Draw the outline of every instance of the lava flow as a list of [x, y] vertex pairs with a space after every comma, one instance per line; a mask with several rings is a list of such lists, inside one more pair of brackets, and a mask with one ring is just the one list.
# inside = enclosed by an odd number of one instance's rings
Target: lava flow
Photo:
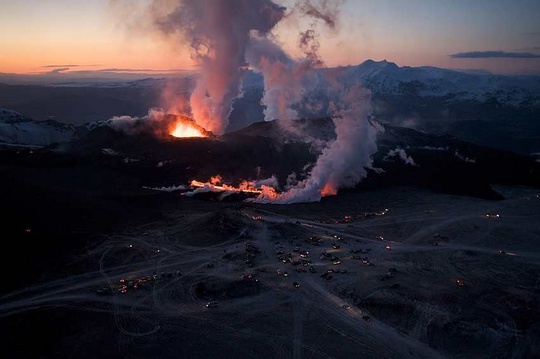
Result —
[[231, 191], [232, 192], [240, 192], [257, 194], [261, 194], [262, 190], [255, 188], [249, 186], [244, 183], [237, 187], [232, 186], [225, 184], [214, 184], [207, 182], [206, 183], [195, 180], [192, 180], [190, 184], [193, 187], [198, 188], [202, 188], [206, 187], [214, 191], [219, 192]]
[[191, 195], [202, 192], [217, 192], [229, 194], [236, 193], [254, 194], [259, 197], [272, 198], [277, 198], [278, 195], [274, 187], [267, 182], [271, 181], [271, 182], [275, 181], [275, 177], [271, 177], [270, 179], [258, 181], [243, 181], [236, 187], [222, 183], [222, 179], [220, 175], [212, 177], [208, 182], [202, 182], [195, 180], [191, 180], [190, 186], [196, 190], [187, 193], [187, 195]]
[[[298, 186], [291, 191], [287, 191], [283, 192], [279, 191], [279, 185], [275, 176], [265, 179], [257, 180], [243, 181], [237, 186], [228, 185], [222, 182], [222, 177], [218, 175], [212, 177], [206, 182], [194, 180], [190, 182], [191, 191], [183, 193], [184, 195], [191, 196], [201, 193], [210, 192], [221, 193], [220, 199], [224, 198], [229, 195], [235, 193], [241, 193], [253, 196], [244, 201], [261, 203], [284, 204], [292, 203], [290, 198], [294, 199], [295, 194], [303, 189], [305, 185], [305, 181], [301, 182]], [[319, 192], [319, 198], [322, 197], [332, 196], [337, 194], [337, 188], [329, 182]]]

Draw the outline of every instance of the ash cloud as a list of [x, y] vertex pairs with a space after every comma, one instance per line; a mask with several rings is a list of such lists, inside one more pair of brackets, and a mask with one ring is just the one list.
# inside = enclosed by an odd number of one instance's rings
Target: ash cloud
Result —
[[323, 21], [326, 26], [334, 30], [337, 26], [342, 6], [344, 2], [343, 0], [299, 0], [295, 6], [295, 10], [304, 16], [310, 17], [316, 21], [319, 20]]
[[[161, 14], [155, 17], [155, 24], [160, 31], [180, 42], [185, 41], [190, 44], [192, 57], [201, 68], [201, 75], [191, 96], [190, 101], [192, 115], [200, 125], [217, 134], [222, 134], [227, 127], [232, 101], [240, 95], [240, 88], [246, 62], [245, 57], [246, 48], [252, 32], [256, 32], [258, 36], [265, 37], [284, 16], [286, 9], [269, 0], [177, 0], [171, 11], [156, 11]], [[162, 1], [153, 0], [154, 14], [157, 8], [164, 6]]]

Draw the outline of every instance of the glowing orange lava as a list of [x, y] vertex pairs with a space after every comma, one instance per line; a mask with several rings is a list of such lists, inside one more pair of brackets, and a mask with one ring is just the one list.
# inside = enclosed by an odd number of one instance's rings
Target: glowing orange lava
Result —
[[203, 182], [192, 180], [190, 184], [193, 187], [197, 188], [208, 187], [216, 191], [222, 191], [239, 192], [259, 194], [263, 193], [262, 189], [258, 189], [250, 186], [248, 182], [244, 181], [237, 187], [232, 186], [225, 184], [219, 184], [214, 181], [210, 182]]
[[172, 136], [181, 138], [190, 137], [206, 137], [197, 129], [181, 123], [178, 123], [175, 129], [171, 134]]
[[324, 197], [336, 195], [337, 193], [337, 189], [329, 182], [325, 184], [325, 185], [321, 191], [321, 195]]
[[278, 194], [274, 188], [270, 186], [262, 184], [259, 184], [255, 181], [242, 181], [237, 187], [229, 185], [222, 183], [222, 177], [218, 175], [213, 177], [207, 182], [201, 182], [196, 180], [192, 180], [190, 184], [193, 188], [207, 188], [215, 192], [229, 192], [242, 193], [255, 194], [261, 197], [269, 199], [274, 199], [278, 197]]
[[178, 115], [173, 117], [175, 117], [175, 121], [173, 121], [173, 125], [170, 134], [175, 137], [179, 138], [200, 137], [211, 137], [212, 135], [211, 133], [200, 126], [192, 119], [186, 116]]

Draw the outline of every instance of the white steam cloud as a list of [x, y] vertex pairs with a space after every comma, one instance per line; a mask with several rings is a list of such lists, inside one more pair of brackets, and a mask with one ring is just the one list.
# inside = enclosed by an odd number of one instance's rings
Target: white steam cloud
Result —
[[139, 117], [135, 116], [135, 117], [125, 115], [123, 116], [115, 116], [105, 121], [99, 121], [91, 123], [87, 125], [87, 130], [93, 130], [98, 127], [108, 127], [128, 135], [136, 135], [146, 133], [152, 133], [158, 136], [169, 136], [168, 123], [169, 120], [166, 115], [161, 109], [154, 108], [149, 110], [146, 116]]
[[320, 20], [328, 28], [335, 29], [339, 16], [340, 8], [342, 1], [314, 0], [299, 0], [287, 16], [302, 17], [308, 17], [312, 19], [309, 29], [299, 32], [298, 46], [305, 56], [300, 59], [293, 59], [284, 52], [282, 48], [267, 37], [252, 37], [248, 45], [246, 58], [250, 66], [255, 70], [263, 74], [265, 91], [261, 102], [265, 107], [264, 113], [266, 122], [276, 119], [286, 120], [298, 118], [298, 113], [292, 106], [301, 102], [305, 93], [316, 87], [319, 78], [312, 70], [324, 64], [318, 53], [320, 46], [317, 29]]
[[260, 203], [267, 203], [284, 204], [319, 201], [323, 196], [336, 194], [338, 189], [352, 187], [366, 177], [367, 173], [366, 168], [372, 168], [372, 155], [377, 151], [376, 138], [379, 129], [368, 119], [371, 112], [370, 101], [370, 95], [368, 91], [356, 86], [347, 90], [343, 93], [341, 102], [333, 104], [335, 116], [334, 120], [336, 135], [336, 139], [328, 144], [323, 150], [307, 179], [298, 183], [281, 194], [276, 198], [271, 198], [262, 195], [253, 201]]
[[385, 156], [384, 160], [388, 160], [389, 158], [396, 157], [403, 161], [405, 164], [413, 166], [418, 166], [412, 157], [408, 155], [404, 149], [398, 147], [398, 148], [389, 151], [387, 155]]
[[[377, 128], [368, 120], [371, 113], [369, 92], [357, 86], [342, 88], [336, 85], [332, 91], [338, 93], [333, 97], [338, 99], [330, 105], [330, 114], [333, 118], [337, 138], [323, 149], [307, 179], [296, 183], [296, 175], [291, 175], [287, 181], [288, 190], [275, 197], [263, 192], [255, 201], [261, 203], [289, 203], [319, 201], [324, 195], [336, 194], [338, 189], [352, 187], [367, 176], [366, 168], [372, 167], [372, 156], [377, 150], [376, 144]], [[300, 33], [299, 47], [305, 55], [303, 59], [293, 60], [278, 46], [267, 38], [252, 38], [248, 48], [247, 58], [250, 65], [263, 74], [265, 91], [262, 101], [266, 108], [265, 113], [265, 120], [281, 119], [285, 120], [297, 118], [297, 113], [292, 107], [301, 101], [306, 92], [316, 87], [318, 78], [312, 70], [323, 65], [323, 60], [317, 55], [320, 46], [317, 30], [318, 21], [322, 20], [323, 24], [332, 29], [336, 28], [341, 2], [324, 0], [314, 1], [301, 0], [292, 11], [313, 19], [310, 28]], [[337, 83], [336, 79], [328, 78], [328, 82]]]

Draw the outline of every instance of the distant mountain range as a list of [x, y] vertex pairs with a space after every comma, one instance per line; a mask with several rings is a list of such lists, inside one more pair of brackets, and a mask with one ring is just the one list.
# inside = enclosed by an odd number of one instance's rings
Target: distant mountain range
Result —
[[[399, 66], [393, 62], [368, 60], [358, 65], [316, 70], [320, 77], [319, 86], [324, 87], [328, 85], [323, 76], [329, 73], [347, 83], [358, 83], [363, 87], [372, 90], [374, 95], [413, 95], [423, 97], [442, 97], [452, 100], [476, 100], [482, 102], [495, 100], [503, 104], [515, 106], [529, 106], [540, 107], [540, 76], [520, 75], [497, 75], [486, 72], [478, 71], [454, 70], [427, 66], [419, 67]], [[147, 78], [145, 79], [120, 83], [100, 83], [104, 87], [118, 86], [127, 87], [161, 87], [167, 79], [157, 79]], [[244, 89], [250, 90], [257, 89], [263, 89], [263, 79], [261, 75], [250, 71], [244, 80]], [[72, 85], [80, 86], [80, 84], [72, 83]]]
[[[357, 66], [318, 70], [318, 86], [305, 94], [305, 101], [309, 106], [297, 106], [298, 113], [300, 118], [320, 118], [328, 115], [327, 106], [332, 99], [327, 96], [328, 77], [336, 78], [339, 83], [350, 85], [358, 83], [372, 91], [372, 104], [374, 115], [379, 122], [412, 128], [430, 133], [441, 134], [447, 133], [478, 144], [525, 154], [540, 152], [540, 76], [505, 76], [479, 72], [469, 72], [429, 67], [399, 67], [393, 62], [368, 60]], [[236, 130], [252, 123], [254, 118], [263, 118], [263, 109], [259, 102], [263, 94], [263, 79], [260, 74], [250, 73], [244, 82], [244, 97], [236, 101], [231, 115], [229, 130]]]
[[[505, 76], [479, 72], [470, 72], [428, 67], [399, 67], [393, 62], [368, 60], [359, 65], [335, 68], [323, 68], [316, 70], [317, 85], [305, 93], [305, 101], [318, 106], [297, 106], [299, 118], [320, 118], [328, 116], [327, 106], [330, 100], [327, 91], [329, 75], [344, 84], [359, 83], [372, 91], [372, 105], [375, 117], [379, 122], [406, 127], [437, 134], [447, 133], [478, 144], [528, 154], [540, 152], [540, 76]], [[93, 83], [77, 82], [56, 83], [52, 86], [18, 85], [0, 85], [0, 107], [13, 110], [40, 121], [38, 127], [21, 114], [19, 123], [10, 123], [9, 115], [0, 113], [0, 141], [5, 143], [34, 144], [44, 145], [69, 138], [69, 133], [75, 130], [66, 123], [78, 126], [88, 123], [103, 121], [117, 115], [144, 116], [150, 107], [166, 106], [162, 102], [161, 91], [165, 86], [188, 96], [195, 83], [194, 74], [180, 78], [149, 78], [121, 82], [117, 81]], [[243, 97], [235, 100], [230, 118], [229, 133], [264, 120], [263, 106], [261, 100], [264, 92], [262, 75], [249, 71], [243, 81]]]
[[[414, 94], [419, 96], [436, 97], [445, 97], [461, 99], [473, 99], [484, 101], [495, 99], [499, 102], [519, 106], [540, 106], [540, 76], [532, 75], [502, 75], [492, 74], [487, 71], [455, 70], [426, 66], [419, 67], [401, 66], [385, 60], [381, 61], [367, 60], [359, 65], [333, 68], [323, 68], [315, 70], [320, 74], [331, 73], [340, 77], [342, 81], [358, 82], [364, 87], [371, 89], [375, 95], [407, 95]], [[168, 81], [176, 81], [185, 82], [185, 86], [192, 87], [193, 79], [198, 75], [189, 73], [180, 77], [162, 76], [148, 74], [148, 77], [129, 81], [115, 75], [109, 79], [105, 77], [93, 78], [87, 76], [83, 78], [71, 77], [67, 73], [53, 78], [35, 76], [35, 82], [24, 82], [24, 84], [45, 86], [62, 87], [140, 88], [155, 87], [160, 88]], [[263, 87], [262, 77], [255, 73], [250, 71], [244, 82], [244, 87], [250, 89]], [[8, 84], [17, 84], [10, 74]]]
[[518, 106], [540, 106], [540, 76], [505, 76], [486, 73], [475, 73], [431, 67], [399, 67], [393, 62], [368, 60], [360, 65], [344, 68], [342, 78], [351, 81], [359, 80], [362, 85], [372, 90], [375, 95], [414, 95], [422, 97], [443, 97], [453, 100], [471, 99], [483, 102], [495, 100], [504, 104]]

